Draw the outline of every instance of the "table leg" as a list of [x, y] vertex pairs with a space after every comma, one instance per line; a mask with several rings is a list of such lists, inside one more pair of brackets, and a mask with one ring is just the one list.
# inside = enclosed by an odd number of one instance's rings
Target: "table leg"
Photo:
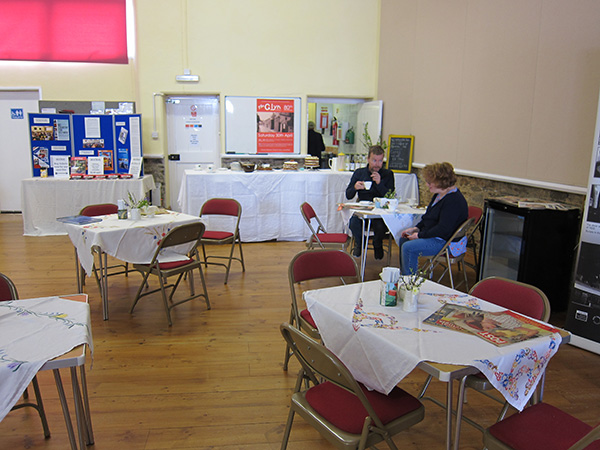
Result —
[[458, 450], [459, 448], [460, 435], [461, 429], [462, 417], [464, 401], [465, 393], [465, 383], [467, 378], [467, 374], [461, 378], [459, 391], [457, 399], [456, 422], [455, 436], [454, 441], [454, 450]]
[[60, 375], [59, 369], [54, 369], [53, 372], [58, 393], [62, 408], [70, 443], [72, 450], [77, 450], [77, 445], [72, 424], [68, 406], [62, 382]]
[[450, 450], [452, 445], [452, 423], [453, 387], [453, 381], [449, 380], [447, 383], [446, 415], [446, 422], [447, 426], [446, 431], [446, 449]]
[[[361, 242], [362, 240], [361, 257], [361, 281], [364, 281], [364, 274], [366, 266], [367, 250], [371, 224], [371, 220], [363, 218], [362, 221], [362, 237]], [[367, 226], [365, 231], [365, 222]]]
[[87, 444], [89, 445], [93, 445], [94, 441], [92, 425], [89, 404], [89, 400], [87, 387], [87, 383], [85, 371], [85, 366], [81, 364], [80, 368], [80, 372], [81, 388], [84, 405], [84, 412], [86, 421], [87, 433], [88, 437]]
[[102, 300], [103, 312], [103, 316], [104, 320], [108, 320], [108, 276], [107, 259], [107, 255], [100, 248], [95, 249], [98, 255], [100, 278], [100, 287]]

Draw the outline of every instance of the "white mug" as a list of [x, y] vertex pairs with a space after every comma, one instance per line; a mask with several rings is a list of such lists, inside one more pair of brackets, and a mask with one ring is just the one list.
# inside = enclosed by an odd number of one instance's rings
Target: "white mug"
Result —
[[329, 168], [334, 171], [336, 171], [338, 170], [337, 165], [337, 159], [335, 158], [330, 158], [328, 161]]
[[364, 181], [364, 185], [366, 190], [370, 190], [372, 185], [372, 181]]

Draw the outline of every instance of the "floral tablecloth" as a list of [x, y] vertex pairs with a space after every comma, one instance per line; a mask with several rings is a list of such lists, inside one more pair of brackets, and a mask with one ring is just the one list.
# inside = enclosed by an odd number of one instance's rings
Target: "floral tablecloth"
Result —
[[493, 311], [503, 310], [497, 306], [430, 281], [423, 284], [417, 312], [410, 313], [402, 311], [402, 306], [386, 307], [379, 305], [379, 292], [380, 280], [304, 292], [304, 299], [319, 329], [325, 345], [340, 358], [356, 378], [370, 388], [387, 394], [422, 361], [450, 364], [473, 366], [480, 370], [514, 407], [521, 410], [532, 395], [550, 359], [557, 351], [562, 339], [558, 333], [505, 346], [499, 347], [472, 335], [425, 324], [421, 322], [447, 302]]
[[92, 349], [92, 338], [89, 307], [87, 303], [63, 299], [58, 297], [6, 301], [0, 302], [0, 421], [6, 416], [41, 367], [48, 361], [64, 354], [81, 344], [88, 344]]
[[[163, 214], [158, 214], [153, 217], [142, 216], [141, 220], [126, 219], [122, 220], [118, 219], [116, 214], [100, 216], [102, 222], [80, 225], [64, 223], [73, 245], [77, 248], [77, 254], [83, 268], [89, 276], [92, 272], [94, 261], [93, 250], [96, 246], [102, 251], [122, 261], [143, 264], [151, 261], [163, 237], [174, 227], [185, 224], [200, 221], [200, 217], [169, 211]], [[189, 244], [168, 248], [159, 257], [160, 262], [169, 262], [185, 259], [187, 253], [191, 248]]]

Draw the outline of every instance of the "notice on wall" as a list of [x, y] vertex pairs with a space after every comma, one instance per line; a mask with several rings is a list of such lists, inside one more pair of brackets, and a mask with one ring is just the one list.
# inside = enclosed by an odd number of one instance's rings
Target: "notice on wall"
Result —
[[294, 100], [257, 99], [257, 153], [293, 153], [294, 149]]
[[133, 175], [135, 177], [139, 177], [141, 172], [142, 161], [142, 157], [135, 157], [135, 156], [131, 158], [131, 161], [129, 169], [129, 174]]

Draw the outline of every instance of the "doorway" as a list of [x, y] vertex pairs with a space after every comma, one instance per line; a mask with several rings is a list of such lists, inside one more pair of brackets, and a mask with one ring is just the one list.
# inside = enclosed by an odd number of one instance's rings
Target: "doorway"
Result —
[[220, 167], [220, 102], [218, 96], [165, 96], [167, 122], [169, 186], [169, 193], [170, 209], [177, 211], [182, 211], [177, 201], [183, 175], [185, 170], [193, 169], [200, 164], [206, 166]]
[[28, 127], [28, 113], [37, 113], [41, 96], [40, 88], [25, 88], [21, 89], [0, 89], [0, 137], [0, 159], [4, 162], [0, 166], [0, 212], [21, 212], [21, 180], [32, 176], [32, 168], [30, 138]]
[[369, 150], [364, 144], [363, 134], [367, 129], [373, 143], [377, 142], [381, 133], [382, 123], [382, 101], [366, 101], [362, 99], [326, 98], [309, 97], [307, 101], [308, 107], [308, 121], [315, 122], [315, 129], [322, 134], [326, 148], [326, 152], [349, 154], [366, 154]]

